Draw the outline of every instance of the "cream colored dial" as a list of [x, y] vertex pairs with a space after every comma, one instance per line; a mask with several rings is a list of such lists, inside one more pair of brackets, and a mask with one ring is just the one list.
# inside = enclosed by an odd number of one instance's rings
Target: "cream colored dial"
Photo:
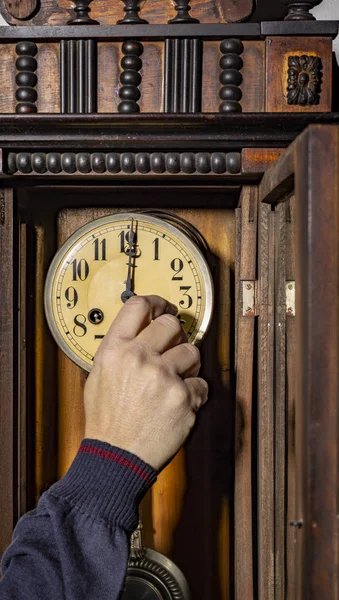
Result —
[[127, 296], [131, 294], [142, 295], [156, 294], [162, 296], [179, 307], [178, 317], [191, 342], [195, 343], [201, 340], [209, 324], [213, 306], [213, 287], [209, 268], [201, 251], [182, 231], [162, 219], [141, 213], [123, 213], [95, 220], [75, 232], [58, 251], [51, 265], [47, 276], [45, 290], [45, 310], [49, 326], [57, 343], [72, 360], [87, 371], [91, 369], [96, 351]]

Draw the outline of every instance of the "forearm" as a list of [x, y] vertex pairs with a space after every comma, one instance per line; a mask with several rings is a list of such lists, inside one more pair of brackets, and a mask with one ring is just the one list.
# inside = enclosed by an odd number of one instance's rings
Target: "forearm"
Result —
[[20, 520], [15, 529], [12, 543], [3, 557], [3, 578], [0, 584], [0, 595], [2, 599], [39, 599], [96, 600], [117, 600], [123, 587], [128, 558], [130, 534], [138, 525], [138, 506], [143, 495], [155, 479], [155, 472], [147, 465], [131, 454], [94, 440], [84, 440], [75, 460], [67, 474], [41, 497], [37, 509], [26, 515]]

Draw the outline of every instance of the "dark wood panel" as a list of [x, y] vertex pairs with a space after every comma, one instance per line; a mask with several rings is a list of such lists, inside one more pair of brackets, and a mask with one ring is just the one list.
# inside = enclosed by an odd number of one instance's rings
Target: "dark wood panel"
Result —
[[17, 57], [14, 44], [0, 44], [0, 79], [1, 83], [0, 88], [0, 113], [15, 113], [16, 102], [15, 97], [16, 86], [15, 79], [16, 72], [15, 63]]
[[[286, 483], [287, 489], [286, 500], [287, 504], [286, 509], [286, 570], [287, 580], [286, 584], [287, 598], [291, 599], [295, 598], [295, 579], [296, 575], [295, 540], [295, 528], [290, 524], [296, 519], [295, 504], [295, 492], [296, 482], [295, 459], [295, 404], [296, 382], [297, 373], [295, 355], [296, 351], [295, 316], [287, 314], [286, 323], [286, 427], [286, 464], [287, 476]], [[293, 196], [289, 201], [287, 206], [286, 221], [286, 247], [288, 251], [286, 253], [286, 281], [295, 281], [295, 264], [296, 260], [295, 249], [296, 242], [295, 231], [295, 197]]]
[[[266, 112], [318, 112], [331, 111], [332, 105], [332, 40], [328, 38], [316, 38], [310, 36], [306, 37], [274, 37], [266, 39]], [[303, 56], [308, 57], [300, 63], [294, 61], [294, 74], [292, 79], [288, 72], [291, 65], [289, 61], [290, 57], [296, 57], [297, 61]], [[294, 86], [294, 104], [289, 103], [289, 95], [288, 88], [289, 84]], [[315, 56], [320, 59], [320, 70], [318, 71], [314, 60]], [[303, 97], [306, 90], [310, 91], [307, 100]], [[317, 81], [321, 91], [310, 94], [317, 88]]]
[[258, 600], [274, 599], [275, 579], [274, 499], [275, 493], [274, 468], [274, 436], [275, 422], [274, 399], [274, 331], [275, 324], [274, 275], [274, 213], [269, 205], [259, 203], [258, 243], [259, 247], [258, 255], [259, 265], [258, 279], [260, 292], [258, 339], [258, 557]]
[[1, 446], [0, 479], [1, 483], [0, 488], [1, 525], [0, 532], [0, 553], [2, 554], [6, 547], [10, 543], [14, 521], [14, 480], [16, 468], [13, 452], [16, 427], [14, 423], [14, 381], [16, 377], [14, 366], [14, 308], [13, 249], [14, 245], [13, 236], [13, 210], [12, 189], [0, 189], [0, 196], [0, 329], [0, 434]]
[[257, 189], [253, 187], [244, 187], [241, 196], [241, 209], [240, 242], [239, 270], [236, 285], [238, 291], [237, 314], [236, 393], [236, 428], [235, 451], [235, 481], [234, 500], [235, 522], [235, 588], [236, 598], [253, 599], [253, 527], [252, 522], [253, 500], [253, 459], [252, 455], [253, 403], [254, 336], [255, 330], [255, 315], [243, 316], [242, 288], [242, 281], [255, 281], [257, 264]]
[[285, 542], [286, 528], [285, 517], [286, 495], [286, 263], [289, 250], [286, 244], [286, 219], [287, 207], [286, 203], [281, 203], [276, 207], [275, 214], [275, 282], [274, 287], [275, 309], [275, 352], [274, 385], [274, 481], [275, 488], [274, 497], [274, 518], [275, 558], [274, 562], [275, 572], [275, 593], [274, 600], [285, 600], [285, 564], [286, 560], [285, 551]]
[[265, 41], [254, 41], [248, 42], [244, 41], [244, 51], [242, 55], [243, 63], [243, 67], [241, 71], [243, 81], [240, 87], [242, 92], [242, 96], [241, 103], [243, 112], [265, 112]]
[[339, 508], [338, 504], [339, 476], [339, 410], [338, 406], [339, 388], [339, 160], [339, 128], [319, 128], [311, 128], [298, 140], [296, 151], [296, 318], [297, 333], [296, 354], [297, 383], [296, 406], [296, 449], [297, 491], [296, 521], [301, 523], [296, 529], [297, 549], [297, 600], [337, 600], [339, 593]]
[[40, 113], [56, 113], [60, 112], [60, 79], [59, 56], [59, 43], [43, 43], [38, 45], [37, 63], [38, 67], [36, 72], [38, 80], [36, 88], [38, 97], [37, 106]]
[[259, 148], [256, 149], [252, 148], [244, 148], [242, 154], [242, 173], [259, 173], [264, 172], [274, 163], [275, 163], [284, 151], [283, 149], [279, 149]]

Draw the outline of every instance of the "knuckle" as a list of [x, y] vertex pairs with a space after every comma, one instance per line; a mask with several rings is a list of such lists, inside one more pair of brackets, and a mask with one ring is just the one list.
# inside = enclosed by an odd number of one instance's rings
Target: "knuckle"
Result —
[[158, 380], [163, 381], [163, 378], [167, 377], [168, 373], [165, 367], [165, 366], [160, 363], [156, 362], [154, 362], [154, 356], [152, 356], [152, 360], [151, 361], [147, 363], [147, 371], [146, 375], [148, 380], [153, 381]]
[[146, 360], [147, 356], [147, 349], [140, 344], [135, 342], [135, 341], [128, 345], [124, 353], [124, 357], [125, 361], [129, 363], [130, 368], [134, 368], [138, 366]]
[[132, 296], [128, 301], [125, 306], [129, 307], [133, 306], [133, 310], [137, 309], [143, 312], [147, 312], [151, 310], [151, 302], [149, 298], [145, 296]]
[[192, 344], [188, 343], [187, 343], [183, 345], [183, 349], [184, 347], [186, 351], [191, 353], [194, 363], [195, 363], [200, 366], [201, 362], [201, 356], [200, 352], [198, 348]]
[[186, 406], [189, 399], [189, 396], [188, 391], [186, 387], [183, 383], [180, 382], [180, 384], [176, 384], [173, 388], [172, 390], [173, 406], [175, 409], [181, 409]]
[[203, 397], [207, 396], [208, 394], [209, 387], [207, 381], [201, 378], [197, 378], [198, 388], [198, 393]]
[[99, 348], [95, 355], [92, 371], [99, 368], [105, 368], [109, 367], [116, 358], [115, 347], [110, 347], [102, 343]]
[[181, 334], [179, 333], [183, 332], [182, 328], [177, 318], [174, 316], [170, 314], [163, 314], [157, 318], [157, 321], [161, 323], [163, 325], [173, 330], [176, 334]]

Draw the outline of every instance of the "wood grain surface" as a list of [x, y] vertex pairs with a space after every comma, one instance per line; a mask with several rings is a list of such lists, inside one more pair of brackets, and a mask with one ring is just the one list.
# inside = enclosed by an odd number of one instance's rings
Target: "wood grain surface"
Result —
[[[0, 0], [0, 12], [8, 23], [19, 25], [31, 24], [40, 25], [65, 25], [70, 18], [74, 15], [71, 2], [67, 0], [46, 0], [39, 6], [39, 10], [23, 22], [18, 17], [25, 13], [26, 17], [33, 12], [31, 4], [35, 0], [15, 0], [17, 6], [13, 7], [13, 0]], [[251, 13], [253, 8], [254, 0], [192, 0], [191, 5], [192, 9], [190, 13], [192, 17], [197, 18], [202, 23], [233, 22], [245, 20]], [[150, 23], [166, 23], [176, 15], [173, 0], [142, 0], [140, 16]], [[123, 3], [117, 0], [109, 3], [95, 0], [90, 4], [91, 11], [90, 16], [102, 25], [110, 25], [114, 24], [123, 17]]]
[[258, 472], [258, 554], [260, 558], [258, 569], [258, 600], [264, 600], [274, 598], [275, 581], [274, 500], [275, 493], [274, 472], [274, 327], [275, 320], [274, 301], [274, 214], [270, 206], [259, 202], [259, 223], [258, 227], [259, 261], [259, 271], [258, 276], [260, 291], [258, 342]]
[[338, 406], [339, 386], [339, 171], [339, 127], [310, 127], [298, 140], [296, 146], [296, 286], [296, 361], [297, 376], [296, 397], [296, 472], [297, 492], [296, 517], [303, 525], [295, 528], [297, 556], [297, 600], [319, 600], [325, 597], [329, 600], [336, 600], [339, 595], [339, 522], [338, 515], [339, 463], [339, 410]]
[[[239, 599], [244, 598], [252, 600], [254, 592], [253, 581], [253, 534], [252, 517], [254, 488], [252, 484], [253, 472], [252, 442], [254, 346], [255, 316], [243, 316], [242, 309], [242, 302], [238, 301], [236, 314], [237, 322], [236, 381], [236, 428], [235, 451], [235, 484], [234, 497], [235, 531], [235, 597]], [[240, 225], [239, 230], [240, 237], [239, 250], [239, 273], [236, 280], [237, 291], [240, 298], [242, 281], [255, 281], [257, 265], [257, 220], [258, 212], [257, 187], [244, 187], [241, 196], [239, 212]]]
[[0, 530], [0, 549], [1, 555], [10, 542], [14, 523], [13, 471], [15, 467], [13, 452], [13, 443], [15, 427], [14, 420], [14, 380], [16, 376], [13, 359], [14, 343], [13, 331], [14, 323], [13, 300], [14, 285], [13, 260], [13, 206], [12, 189], [0, 190], [0, 279], [2, 283], [0, 287], [0, 379], [1, 383], [0, 390], [0, 428], [1, 450], [0, 473], [0, 503], [2, 518], [2, 524]]
[[[309, 36], [303, 37], [274, 37], [266, 39], [266, 112], [324, 112], [331, 111], [332, 105], [332, 40], [329, 38], [313, 38]], [[288, 56], [302, 56], [300, 55], [313, 56], [317, 56], [321, 59], [323, 75], [322, 79], [320, 99], [319, 104], [303, 106], [297, 105], [289, 105], [287, 101], [288, 69]]]
[[60, 112], [60, 71], [59, 66], [60, 62], [59, 51], [59, 43], [41, 43], [36, 46], [38, 46], [37, 61], [38, 67], [36, 73], [38, 81], [36, 87], [38, 98], [37, 103], [38, 113], [56, 113]]
[[[98, 95], [98, 113], [117, 113], [120, 100], [119, 95], [122, 52], [120, 42], [99, 42], [97, 53]], [[38, 97], [37, 106], [39, 113], [60, 113], [60, 48], [58, 43], [38, 43], [37, 59], [38, 67], [36, 72], [38, 81], [36, 88]], [[139, 102], [140, 112], [163, 112], [164, 43], [160, 42], [144, 42], [143, 47], [140, 91], [142, 95]], [[265, 43], [261, 41], [244, 41], [244, 51], [242, 55], [244, 66], [242, 70], [243, 82], [241, 86], [242, 94], [241, 101], [243, 112], [264, 111], [265, 89], [264, 65], [265, 61]], [[218, 41], [204, 42], [202, 92], [202, 112], [218, 112], [220, 103], [219, 92], [221, 85], [219, 81], [220, 69], [219, 63], [221, 55]], [[0, 48], [0, 80], [6, 83], [0, 87], [0, 111], [4, 113], [14, 113], [16, 104], [15, 63], [17, 57], [14, 44], [2, 44]]]
[[265, 149], [261, 148], [244, 148], [242, 152], [242, 173], [257, 173], [264, 172], [273, 164], [274, 164], [284, 151], [283, 149], [279, 149], [269, 148]]
[[[244, 64], [241, 70], [243, 81], [240, 86], [242, 93], [241, 105], [243, 112], [259, 112], [264, 111], [265, 99], [265, 41], [243, 41], [244, 50], [241, 56]], [[221, 70], [219, 64], [221, 56], [220, 47], [220, 42], [214, 41], [205, 41], [203, 48], [203, 69], [202, 92], [202, 112], [218, 112], [220, 102], [219, 93], [221, 85], [219, 79]]]
[[[295, 494], [296, 482], [295, 459], [295, 407], [296, 379], [297, 375], [295, 358], [296, 348], [296, 317], [292, 316], [287, 316], [286, 321], [286, 409], [287, 413], [286, 418], [286, 448], [287, 452], [286, 457], [286, 467], [287, 477], [286, 481], [287, 491], [286, 495], [287, 501], [286, 528], [286, 563], [287, 585], [286, 590], [287, 598], [295, 598], [296, 563], [295, 549], [295, 528], [290, 525], [296, 518], [295, 504], [296, 500]], [[288, 201], [286, 221], [286, 281], [295, 281], [296, 274], [295, 271], [296, 255], [295, 248], [296, 243], [295, 234], [295, 198], [294, 196]]]
[[12, 17], [19, 20], [26, 19], [30, 18], [32, 14], [35, 10], [37, 6], [37, 0], [4, 0], [4, 7]]
[[15, 113], [15, 108], [16, 104], [15, 95], [16, 88], [15, 77], [16, 74], [15, 63], [17, 57], [14, 44], [0, 44], [0, 81], [2, 82], [0, 88], [0, 113]]
[[285, 549], [286, 522], [285, 517], [286, 493], [286, 266], [287, 254], [289, 250], [286, 244], [287, 228], [286, 220], [287, 216], [287, 202], [278, 204], [275, 211], [275, 254], [274, 258], [275, 268], [274, 296], [275, 300], [275, 331], [274, 402], [274, 476], [275, 490], [274, 497], [275, 573], [275, 600], [285, 600], [286, 596], [285, 587], [285, 566], [286, 562]]

